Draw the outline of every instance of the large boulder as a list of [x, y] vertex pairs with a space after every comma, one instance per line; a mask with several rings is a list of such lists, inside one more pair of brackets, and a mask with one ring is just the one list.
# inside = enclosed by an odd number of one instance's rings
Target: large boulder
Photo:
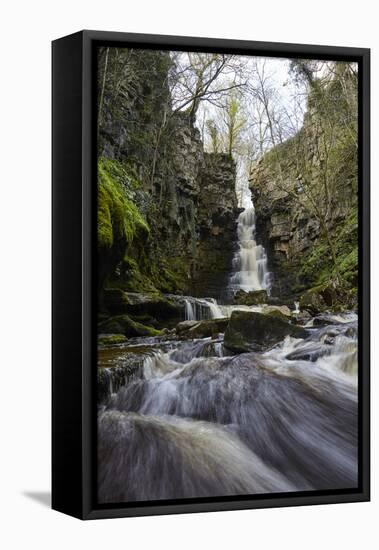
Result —
[[128, 337], [143, 336], [155, 336], [161, 333], [160, 331], [136, 321], [132, 319], [127, 315], [120, 315], [109, 318], [98, 325], [98, 332], [102, 334], [120, 334]]
[[262, 313], [272, 315], [282, 319], [286, 321], [292, 318], [292, 313], [288, 306], [284, 305], [280, 306], [271, 305], [267, 305], [262, 308]]
[[238, 353], [267, 350], [280, 342], [287, 336], [291, 336], [297, 338], [305, 338], [307, 335], [307, 331], [301, 327], [292, 324], [274, 315], [247, 311], [237, 311], [232, 313], [224, 338], [224, 346], [233, 352]]
[[193, 338], [198, 338], [217, 337], [219, 333], [224, 333], [227, 327], [229, 322], [229, 318], [220, 318], [218, 319], [214, 319], [198, 321], [185, 321], [178, 324], [176, 330], [177, 334], [184, 338], [195, 339]]
[[234, 298], [234, 302], [239, 305], [245, 305], [250, 306], [263, 304], [267, 303], [268, 299], [267, 291], [263, 290], [251, 291], [247, 292], [241, 289], [235, 293]]

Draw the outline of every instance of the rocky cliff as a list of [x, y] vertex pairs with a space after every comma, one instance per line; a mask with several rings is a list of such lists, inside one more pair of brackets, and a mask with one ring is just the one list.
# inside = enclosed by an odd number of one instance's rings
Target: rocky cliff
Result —
[[[133, 50], [108, 51], [107, 70], [106, 79], [99, 70], [99, 144], [98, 197], [99, 270], [100, 290], [107, 286], [135, 292], [147, 292], [188, 293], [217, 296], [224, 284], [231, 264], [235, 235], [235, 222], [238, 212], [235, 190], [235, 163], [230, 157], [220, 154], [205, 154], [198, 130], [190, 122], [187, 113], [173, 111], [170, 104], [170, 94], [167, 81], [170, 58], [166, 52]], [[118, 87], [117, 73], [123, 66], [124, 72]], [[126, 63], [130, 74], [130, 83], [125, 76]]]
[[195, 296], [208, 296], [216, 298], [225, 298], [228, 281], [232, 268], [232, 260], [236, 246], [236, 221], [239, 211], [236, 198], [235, 187], [236, 170], [234, 161], [227, 154], [204, 154], [204, 161], [199, 176], [199, 191], [197, 216], [199, 233], [195, 254], [195, 258], [191, 284], [191, 294]]
[[[353, 108], [345, 99], [339, 87], [332, 81], [322, 100], [315, 101], [316, 90], [310, 93], [303, 127], [297, 135], [272, 149], [258, 162], [251, 173], [250, 186], [257, 216], [256, 228], [258, 241], [264, 245], [268, 253], [269, 269], [273, 275], [273, 295], [292, 300], [305, 289], [323, 283], [338, 276], [344, 287], [356, 290], [358, 273], [357, 228], [357, 145], [355, 138]], [[336, 258], [333, 262], [333, 249]], [[330, 121], [332, 115], [335, 119]]]

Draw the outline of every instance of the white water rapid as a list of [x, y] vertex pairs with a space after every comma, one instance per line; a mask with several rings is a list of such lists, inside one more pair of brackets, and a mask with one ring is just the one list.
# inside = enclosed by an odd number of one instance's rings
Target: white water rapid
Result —
[[274, 348], [262, 353], [249, 353], [224, 357], [222, 340], [207, 338], [202, 340], [172, 343], [175, 347], [169, 351], [156, 348], [148, 353], [144, 361], [141, 375], [120, 388], [103, 406], [99, 414], [98, 484], [98, 500], [104, 503], [183, 498], [347, 488], [357, 486], [357, 325], [356, 316], [337, 317], [329, 316], [327, 326], [307, 328], [308, 336], [303, 339], [287, 338]]

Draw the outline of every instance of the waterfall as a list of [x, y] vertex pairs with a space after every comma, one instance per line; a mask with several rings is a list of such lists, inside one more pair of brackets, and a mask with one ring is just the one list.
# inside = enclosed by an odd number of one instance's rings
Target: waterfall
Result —
[[265, 290], [270, 291], [270, 274], [267, 270], [267, 256], [264, 247], [256, 243], [255, 236], [255, 223], [256, 219], [254, 206], [252, 201], [247, 179], [243, 178], [237, 181], [236, 188], [237, 196], [241, 197], [240, 204], [244, 209], [237, 219], [237, 232], [239, 248], [234, 257], [233, 262], [233, 272], [230, 279], [229, 288], [233, 293], [240, 289], [246, 291]]
[[211, 319], [221, 318], [226, 316], [222, 310], [223, 306], [219, 306], [216, 300], [212, 298], [196, 298], [188, 296], [184, 298], [184, 302], [185, 320], [191, 320], [198, 321], [202, 320]]
[[196, 314], [195, 314], [193, 302], [189, 299], [186, 299], [184, 300], [185, 304], [185, 320], [191, 320], [189, 321], [196, 320]]

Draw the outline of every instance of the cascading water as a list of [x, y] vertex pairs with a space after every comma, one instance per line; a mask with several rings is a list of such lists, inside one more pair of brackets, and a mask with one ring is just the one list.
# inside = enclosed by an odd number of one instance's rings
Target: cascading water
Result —
[[255, 236], [255, 211], [247, 181], [246, 179], [241, 179], [237, 184], [237, 195], [241, 197], [240, 200], [241, 207], [245, 209], [239, 216], [237, 222], [237, 232], [239, 248], [234, 257], [233, 262], [233, 272], [230, 279], [229, 287], [229, 291], [234, 293], [239, 290], [249, 291], [264, 290], [270, 291], [270, 274], [267, 270], [267, 256], [264, 247], [256, 243]]
[[212, 319], [221, 318], [226, 316], [222, 309], [223, 309], [223, 306], [219, 306], [216, 300], [212, 298], [204, 298], [184, 297], [184, 304], [185, 320], [196, 321], [208, 319]]
[[233, 311], [237, 310], [256, 311], [262, 311], [262, 306], [230, 305], [218, 304], [215, 298], [196, 298], [187, 296], [184, 300], [184, 314], [185, 320], [192, 321], [198, 321], [210, 319], [218, 319], [228, 317], [230, 317]]
[[178, 343], [176, 349], [151, 353], [145, 358], [142, 376], [131, 381], [110, 398], [99, 414], [98, 449], [98, 499], [103, 503], [276, 492], [348, 488], [357, 486], [357, 317], [348, 316], [337, 318], [330, 316], [329, 325], [307, 329], [309, 336], [305, 339], [286, 338], [280, 345], [264, 353], [247, 353], [231, 357], [223, 357], [219, 341], [208, 338], [199, 341]]

